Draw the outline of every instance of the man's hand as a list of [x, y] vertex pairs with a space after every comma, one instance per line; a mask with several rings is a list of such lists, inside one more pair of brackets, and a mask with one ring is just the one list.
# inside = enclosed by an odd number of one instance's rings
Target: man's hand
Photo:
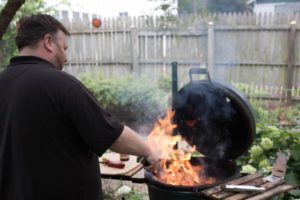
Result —
[[157, 153], [153, 152], [150, 153], [152, 154], [150, 154], [146, 157], [138, 157], [138, 162], [141, 162], [143, 165], [145, 170], [149, 171], [155, 174], [156, 174], [158, 170], [159, 172], [160, 166], [160, 164], [161, 160]]
[[150, 155], [149, 153], [146, 157], [146, 160], [149, 164], [150, 165], [157, 163], [161, 162], [160, 161], [160, 156], [159, 152], [158, 152], [151, 150]]
[[145, 169], [151, 170], [153, 173], [157, 166], [159, 170], [160, 160], [160, 152], [153, 150], [151, 146], [140, 136], [134, 131], [128, 127], [126, 126], [125, 126], [123, 131], [119, 137], [115, 142], [110, 148], [112, 150], [116, 152], [140, 156], [145, 160], [142, 162], [145, 167]]

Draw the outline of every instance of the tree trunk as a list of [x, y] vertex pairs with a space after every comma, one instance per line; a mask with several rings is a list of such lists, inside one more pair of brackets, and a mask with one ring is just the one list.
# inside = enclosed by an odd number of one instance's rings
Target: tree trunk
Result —
[[4, 7], [1, 11], [0, 16], [0, 40], [1, 40], [3, 35], [7, 29], [15, 14], [18, 10], [25, 2], [25, 0], [8, 0]]

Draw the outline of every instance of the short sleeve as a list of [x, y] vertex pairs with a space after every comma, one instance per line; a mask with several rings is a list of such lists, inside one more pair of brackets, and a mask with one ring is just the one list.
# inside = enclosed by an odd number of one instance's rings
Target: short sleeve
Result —
[[67, 121], [70, 123], [74, 130], [82, 139], [98, 156], [101, 156], [116, 140], [121, 134], [124, 128], [124, 125], [120, 123], [117, 119], [108, 112], [101, 107], [99, 103], [96, 99], [86, 87], [79, 83], [77, 83], [68, 89], [63, 99], [65, 107], [65, 117], [67, 117]]

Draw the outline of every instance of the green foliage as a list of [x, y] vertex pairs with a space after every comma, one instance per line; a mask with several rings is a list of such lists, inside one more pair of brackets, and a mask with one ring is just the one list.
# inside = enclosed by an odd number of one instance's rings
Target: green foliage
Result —
[[271, 95], [270, 91], [265, 90], [261, 88], [258, 88], [254, 85], [247, 84], [243, 83], [233, 83], [233, 85], [243, 92], [246, 93], [251, 93], [251, 95], [256, 96], [266, 96]]
[[[244, 12], [248, 11], [248, 8], [246, 4], [246, 0], [193, 0], [178, 0], [178, 11], [179, 15], [186, 14], [205, 14], [208, 12]], [[167, 0], [162, 0], [161, 6], [157, 9], [159, 9], [165, 12], [163, 13], [168, 13], [170, 10], [171, 5], [172, 7], [172, 2], [171, 2]]]
[[142, 193], [136, 190], [134, 190], [132, 191], [131, 192], [127, 194], [122, 196], [124, 199], [133, 200], [143, 200], [144, 198], [145, 197], [149, 195], [146, 193]]
[[125, 123], [134, 127], [146, 123], [153, 121], [166, 110], [167, 106], [167, 79], [163, 77], [160, 79], [159, 83], [153, 83], [153, 81], [145, 77], [134, 77], [134, 76], [106, 78], [100, 73], [89, 73], [85, 74], [82, 74], [80, 78], [83, 83], [90, 89], [102, 106], [109, 110]]
[[[299, 111], [299, 104], [292, 107], [278, 108], [272, 111], [268, 111], [260, 107], [254, 107], [254, 109], [257, 121], [256, 128], [256, 134], [254, 142], [248, 154], [238, 159], [238, 164], [242, 166], [242, 172], [247, 173], [252, 173], [256, 171], [259, 171], [266, 174], [270, 174], [274, 162], [277, 157], [277, 153], [281, 152], [291, 156], [288, 162], [286, 179], [290, 182], [300, 185], [300, 131], [299, 126], [300, 121], [298, 119], [300, 118]], [[299, 198], [300, 190], [293, 190], [288, 194]], [[280, 198], [287, 198], [286, 195]]]
[[176, 4], [172, 3], [168, 0], [161, 0], [161, 4], [155, 9], [158, 10], [162, 11], [162, 13], [164, 14], [160, 15], [160, 28], [165, 31], [171, 30], [173, 26], [172, 24], [178, 24], [178, 19], [175, 14], [175, 9], [176, 11], [175, 5]]
[[186, 14], [197, 13], [197, 14], [201, 13], [206, 12], [206, 10], [205, 5], [203, 0], [178, 0], [178, 11], [179, 15]]
[[245, 0], [211, 0], [206, 2], [208, 2], [207, 8], [208, 7], [209, 12], [243, 12], [247, 11], [247, 7], [246, 2]]
[[158, 87], [163, 90], [167, 92], [171, 91], [172, 83], [172, 81], [170, 77], [164, 76], [160, 76], [158, 80]]
[[124, 199], [127, 200], [141, 200], [145, 199], [146, 195], [147, 196], [149, 195], [146, 193], [144, 193], [134, 189], [131, 191], [129, 193], [120, 195], [116, 194], [116, 190], [115, 189], [111, 189], [109, 190], [104, 190], [103, 193], [103, 199], [108, 200]]
[[[251, 107], [253, 108], [252, 110], [254, 114], [257, 121], [260, 121], [265, 122], [270, 120], [269, 116], [269, 112], [266, 110], [259, 106], [255, 106]], [[253, 103], [252, 105], [254, 105]]]
[[[292, 146], [291, 149], [291, 155], [289, 163], [288, 173], [287, 174], [287, 178], [289, 181], [294, 183], [300, 185], [300, 145], [299, 143], [297, 144]], [[299, 194], [298, 196], [300, 196]], [[300, 193], [300, 190], [299, 191]]]

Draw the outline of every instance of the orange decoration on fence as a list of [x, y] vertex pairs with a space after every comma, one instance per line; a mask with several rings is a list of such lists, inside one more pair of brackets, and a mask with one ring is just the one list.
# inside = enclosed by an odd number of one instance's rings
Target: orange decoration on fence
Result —
[[95, 28], [99, 28], [102, 24], [102, 21], [98, 18], [94, 17], [92, 20], [92, 24]]

